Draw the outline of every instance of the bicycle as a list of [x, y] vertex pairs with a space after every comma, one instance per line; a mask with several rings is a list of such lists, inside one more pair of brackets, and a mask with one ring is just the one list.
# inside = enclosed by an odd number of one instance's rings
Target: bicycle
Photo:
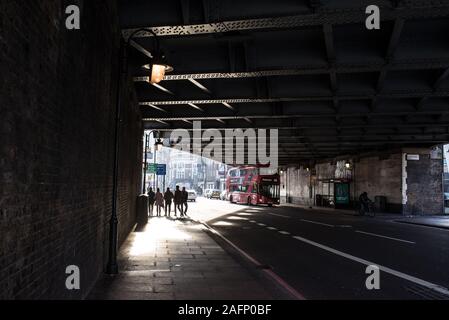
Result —
[[371, 201], [369, 201], [368, 204], [368, 211], [364, 210], [364, 206], [361, 204], [359, 204], [358, 213], [359, 216], [364, 216], [366, 215], [370, 217], [375, 217], [376, 215], [376, 211], [374, 203]]

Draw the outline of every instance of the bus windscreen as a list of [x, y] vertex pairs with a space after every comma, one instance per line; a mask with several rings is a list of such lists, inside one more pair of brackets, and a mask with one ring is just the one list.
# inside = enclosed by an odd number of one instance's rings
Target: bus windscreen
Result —
[[278, 199], [279, 197], [279, 185], [264, 184], [260, 184], [259, 187], [259, 194], [262, 196], [273, 199]]

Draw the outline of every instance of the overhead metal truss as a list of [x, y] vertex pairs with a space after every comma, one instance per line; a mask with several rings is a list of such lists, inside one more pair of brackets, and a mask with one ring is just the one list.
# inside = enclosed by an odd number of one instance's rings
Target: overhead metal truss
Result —
[[[436, 69], [449, 68], [449, 60], [434, 60], [430, 59], [428, 60], [398, 61], [394, 61], [387, 63], [377, 63], [373, 62], [362, 65], [358, 65], [338, 64], [331, 67], [313, 68], [307, 68], [303, 67], [295, 69], [250, 71], [246, 72], [213, 72], [209, 73], [175, 74], [172, 75], [168, 74], [165, 76], [164, 81], [186, 80], [193, 79], [201, 80], [202, 79], [230, 79], [281, 76], [310, 75], [318, 75], [327, 74], [333, 70], [337, 73], [356, 73], [379, 72], [388, 65], [389, 70], [419, 70]], [[149, 82], [149, 76], [137, 76], [133, 78], [135, 82]]]
[[154, 121], [158, 120], [169, 121], [180, 121], [185, 120], [192, 121], [196, 121], [217, 120], [217, 117], [222, 120], [259, 119], [264, 119], [268, 118], [275, 119], [304, 118], [345, 118], [374, 117], [384, 117], [388, 116], [399, 117], [407, 115], [419, 116], [438, 115], [449, 115], [449, 110], [445, 111], [438, 111], [436, 110], [432, 111], [417, 111], [412, 113], [410, 112], [387, 112], [357, 113], [330, 113], [310, 114], [306, 113], [302, 114], [268, 115], [254, 115], [218, 116], [208, 116], [186, 117], [178, 117], [156, 118], [144, 118], [143, 121]]
[[[231, 103], [229, 104], [238, 103], [240, 104], [245, 103], [263, 103], [284, 102], [307, 101], [333, 101], [335, 95], [323, 95], [321, 96], [309, 96], [293, 97], [271, 98], [235, 98], [213, 99], [191, 100], [172, 100], [150, 101], [140, 102], [140, 106], [153, 105], [173, 105], [196, 104], [216, 104]], [[449, 97], [449, 91], [425, 91], [417, 92], [413, 91], [414, 92], [378, 93], [380, 94], [366, 93], [367, 94], [358, 93], [346, 95], [339, 95], [337, 96], [339, 100], [371, 100], [375, 98], [385, 98], [394, 99], [413, 98], [436, 97]]]
[[[293, 125], [289, 124], [282, 125], [278, 126], [272, 125], [258, 125], [255, 129], [274, 129], [285, 130], [308, 129], [358, 129], [381, 128], [393, 128], [391, 129], [400, 128], [438, 128], [436, 127], [445, 128], [449, 128], [449, 122], [431, 122], [409, 123], [381, 123], [373, 125], [367, 124], [366, 123], [342, 125], [337, 124], [330, 126], [329, 124], [325, 123], [318, 125], [310, 125], [302, 124], [298, 122], [292, 121]], [[184, 129], [189, 131], [193, 131], [192, 127], [183, 126], [171, 127], [154, 127], [159, 131], [172, 131], [177, 128]], [[229, 129], [243, 129], [254, 128], [253, 125], [244, 126], [238, 125], [240, 126], [234, 126]], [[204, 125], [203, 126], [204, 129], [209, 128], [224, 129], [216, 126]], [[400, 135], [400, 133], [394, 133], [391, 135]], [[363, 136], [362, 132], [359, 136]]]
[[[364, 23], [366, 18], [363, 6], [341, 9], [329, 9], [319, 1], [311, 0], [309, 4], [310, 14], [254, 19], [243, 18], [232, 21], [216, 21], [208, 16], [205, 24], [189, 24], [186, 6], [182, 7], [183, 25], [148, 26], [153, 32], [169, 41], [194, 39], [196, 35], [221, 34], [216, 37], [200, 37], [208, 41], [222, 41], [225, 54], [210, 66], [202, 64], [204, 72], [193, 73], [195, 63], [183, 73], [165, 75], [164, 81], [187, 81], [192, 87], [192, 94], [185, 95], [188, 89], [184, 83], [162, 85], [159, 92], [144, 94], [140, 102], [145, 127], [168, 133], [178, 128], [192, 131], [193, 121], [203, 121], [203, 129], [212, 128], [220, 130], [257, 128], [264, 129], [279, 129], [279, 163], [288, 163], [308, 159], [316, 159], [357, 152], [416, 145], [431, 146], [449, 141], [449, 101], [446, 109], [442, 108], [442, 102], [435, 108], [426, 108], [432, 98], [446, 99], [449, 95], [449, 88], [446, 82], [449, 75], [449, 57], [445, 56], [432, 58], [396, 56], [409, 20], [448, 18], [449, 14], [449, 4], [444, 1], [426, 1], [422, 0], [392, 1], [381, 9], [381, 22], [389, 21], [389, 32], [382, 33], [383, 49], [382, 57], [371, 61], [357, 60], [353, 63], [343, 63], [338, 58], [337, 26]], [[241, 54], [243, 65], [238, 68], [232, 45], [225, 43], [235, 34], [249, 34], [253, 31], [258, 35], [265, 31], [282, 31], [295, 29], [297, 33], [309, 30], [308, 26], [319, 34], [320, 28], [323, 43], [319, 53], [325, 60], [319, 67], [298, 65], [292, 60], [283, 68], [266, 62], [263, 68], [247, 64], [248, 57], [246, 47]], [[329, 93], [318, 95], [296, 93], [294, 88], [277, 95], [271, 90], [269, 77], [291, 77], [292, 81], [308, 75], [321, 75], [327, 81]], [[430, 89], [388, 88], [388, 76], [391, 71], [414, 71], [419, 75], [431, 72], [432, 80]], [[229, 81], [206, 81], [213, 79], [240, 79], [254, 78], [254, 94], [236, 94], [224, 87], [220, 87], [221, 83], [234, 83]], [[354, 81], [365, 74], [374, 80], [371, 88], [340, 90], [344, 76]], [[387, 110], [382, 107], [382, 99], [407, 99], [408, 108]], [[330, 108], [319, 113], [307, 108], [308, 102], [326, 102]], [[345, 101], [363, 101], [360, 112], [344, 111]], [[131, 43], [135, 48], [146, 56], [152, 55], [144, 46], [145, 40]], [[136, 70], [134, 82], [148, 82], [149, 78]], [[136, 37], [144, 38], [152, 36], [147, 31], [140, 31]], [[137, 29], [126, 29], [122, 34], [126, 38]], [[303, 102], [289, 105], [291, 109], [283, 110], [284, 102]], [[140, 85], [141, 90], [155, 90], [144, 86]], [[257, 104], [264, 104], [259, 110]], [[238, 13], [244, 17], [246, 13]], [[316, 119], [323, 120], [320, 124]]]
[[[358, 9], [338, 10], [321, 10], [317, 13], [305, 15], [297, 15], [291, 16], [256, 19], [250, 19], [231, 21], [227, 21], [204, 24], [188, 25], [166, 26], [157, 26], [159, 27], [147, 26], [146, 28], [150, 29], [160, 37], [167, 36], [183, 36], [220, 33], [238, 31], [265, 29], [277, 29], [296, 28], [310, 26], [318, 26], [326, 24], [347, 24], [361, 22], [365, 21], [366, 15], [362, 7]], [[414, 7], [406, 8], [394, 8], [382, 7], [381, 20], [393, 20], [397, 18], [406, 19], [431, 18], [444, 17], [449, 15], [449, 7], [441, 3], [440, 5], [432, 3], [426, 6], [422, 0], [419, 8]], [[140, 28], [122, 30], [122, 34], [127, 39], [129, 36]], [[146, 31], [141, 31], [134, 36], [137, 38], [151, 37], [153, 35]]]

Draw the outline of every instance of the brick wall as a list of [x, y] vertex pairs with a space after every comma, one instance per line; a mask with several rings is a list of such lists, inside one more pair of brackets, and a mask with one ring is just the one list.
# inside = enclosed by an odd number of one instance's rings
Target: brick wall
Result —
[[[365, 190], [372, 201], [377, 196], [386, 197], [386, 211], [392, 213], [399, 213], [419, 215], [437, 215], [443, 213], [443, 187], [442, 183], [443, 163], [440, 154], [431, 156], [431, 148], [402, 148], [404, 149], [393, 150], [390, 155], [385, 153], [383, 157], [368, 155], [361, 157], [353, 164], [352, 179], [350, 186], [351, 200], [357, 202], [360, 194]], [[316, 194], [326, 195], [330, 192], [333, 197], [333, 184], [329, 180], [338, 178], [336, 161], [319, 163], [313, 166], [316, 176], [309, 181], [309, 172], [302, 167], [289, 167], [281, 176], [281, 199], [284, 203], [288, 194], [290, 202], [305, 205], [312, 205]], [[419, 161], [404, 160], [407, 153], [419, 155]], [[320, 179], [328, 180], [326, 183], [320, 181]], [[311, 192], [313, 198], [309, 197]]]
[[[291, 202], [303, 205], [315, 205], [315, 199], [317, 194], [322, 195], [326, 198], [329, 194], [332, 199], [334, 194], [332, 179], [350, 179], [350, 198], [351, 202], [350, 207], [357, 201], [360, 193], [364, 191], [368, 192], [370, 198], [374, 200], [376, 196], [383, 196], [387, 198], [387, 211], [400, 213], [402, 209], [402, 190], [401, 186], [402, 176], [402, 161], [401, 152], [390, 154], [386, 159], [381, 159], [377, 156], [369, 156], [361, 157], [355, 164], [352, 159], [340, 160], [318, 163], [310, 168], [308, 172], [304, 167], [290, 168], [287, 169], [288, 177], [284, 174], [281, 178], [282, 184], [286, 183], [288, 188], [289, 197]], [[345, 169], [346, 160], [350, 160], [353, 164], [351, 169]], [[314, 176], [310, 177], [311, 172], [314, 172]]]
[[368, 193], [370, 199], [374, 201], [376, 196], [381, 196], [386, 197], [387, 205], [387, 211], [394, 213], [402, 213], [402, 153], [394, 153], [383, 159], [378, 158], [380, 157], [371, 157], [361, 158], [359, 162], [355, 163], [354, 167], [355, 171], [353, 187], [354, 187], [354, 194], [357, 200], [359, 195], [364, 191]]
[[[119, 33], [115, 1], [99, 0], [92, 1], [26, 0], [0, 1], [0, 257], [0, 299], [83, 298], [103, 270], [107, 259], [109, 217], [111, 213], [115, 107]], [[135, 223], [135, 200], [139, 191], [141, 154], [141, 119], [134, 93], [129, 90], [125, 95], [121, 151], [119, 190], [119, 234], [121, 243]], [[81, 31], [69, 31], [65, 29], [65, 6], [78, 3], [82, 8]], [[81, 291], [69, 291], [65, 289], [65, 267], [72, 264], [79, 265], [81, 272]]]
[[287, 176], [285, 177], [286, 189], [288, 192], [289, 199], [288, 200], [292, 203], [304, 205], [312, 205], [314, 204], [310, 186], [311, 186], [310, 176], [310, 172], [303, 167], [292, 167], [287, 169], [286, 174]]

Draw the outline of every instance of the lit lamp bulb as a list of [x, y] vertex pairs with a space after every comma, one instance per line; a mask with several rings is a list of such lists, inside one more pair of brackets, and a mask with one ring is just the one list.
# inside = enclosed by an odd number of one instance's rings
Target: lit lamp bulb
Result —
[[164, 79], [166, 70], [166, 66], [165, 65], [153, 64], [152, 67], [150, 82], [150, 83], [155, 84], [156, 84], [160, 82]]
[[164, 78], [166, 73], [169, 72], [173, 71], [173, 67], [169, 66], [166, 62], [165, 57], [162, 52], [158, 51], [156, 52], [155, 52], [151, 62], [152, 63], [144, 65], [143, 68], [150, 70], [149, 80], [148, 81], [152, 84], [157, 84], [161, 82]]

